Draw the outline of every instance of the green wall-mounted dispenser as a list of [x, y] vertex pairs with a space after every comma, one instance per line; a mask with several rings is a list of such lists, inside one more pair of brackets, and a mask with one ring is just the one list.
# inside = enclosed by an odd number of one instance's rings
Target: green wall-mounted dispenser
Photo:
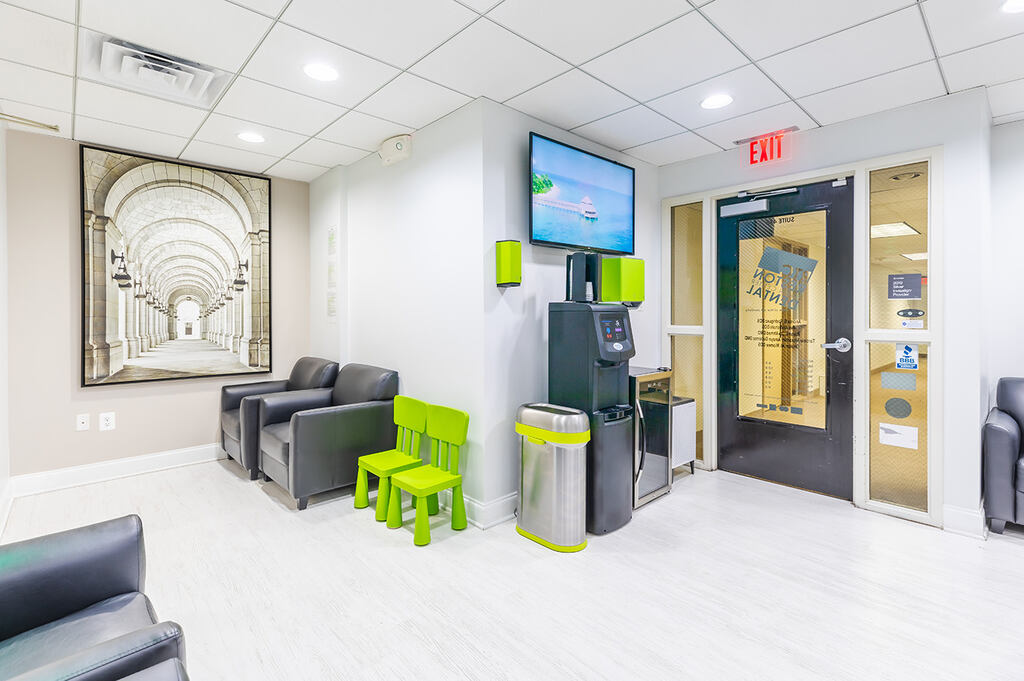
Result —
[[521, 243], [517, 240], [503, 240], [496, 242], [495, 248], [496, 258], [496, 279], [497, 286], [502, 288], [519, 286], [521, 284], [522, 254]]

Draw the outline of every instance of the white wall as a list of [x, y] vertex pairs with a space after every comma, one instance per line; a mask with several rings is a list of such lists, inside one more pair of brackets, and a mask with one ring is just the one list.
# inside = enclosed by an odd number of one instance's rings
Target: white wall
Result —
[[8, 320], [8, 250], [7, 183], [8, 179], [7, 160], [7, 125], [0, 122], [0, 532], [2, 532], [10, 501], [10, 448], [8, 398], [9, 381], [8, 362], [9, 331]]
[[943, 186], [945, 240], [941, 246], [945, 278], [943, 371], [945, 403], [938, 410], [933, 405], [932, 418], [943, 419], [944, 519], [945, 528], [979, 535], [983, 531], [980, 504], [980, 415], [988, 409], [988, 370], [981, 365], [985, 349], [982, 342], [984, 285], [978, 269], [986, 266], [989, 227], [989, 135], [991, 118], [985, 90], [979, 89], [792, 135], [793, 158], [767, 167], [748, 166], [742, 148], [661, 168], [661, 196], [682, 195], [750, 182], [751, 187], [777, 177], [933, 146], [943, 146], [944, 178], [936, 178]]
[[[348, 276], [347, 196], [346, 167], [337, 167], [310, 183], [309, 199], [310, 207], [310, 320], [311, 354], [345, 363], [348, 358]], [[333, 316], [328, 313], [328, 269], [332, 264], [335, 269], [334, 312]], [[336, 250], [333, 255], [328, 252], [328, 232], [333, 229], [336, 234]]]
[[988, 341], [988, 373], [993, 405], [996, 383], [1000, 377], [1024, 377], [1024, 353], [1020, 349], [1021, 339], [1024, 339], [1024, 314], [1019, 303], [1020, 275], [1024, 250], [1024, 211], [1022, 207], [1024, 192], [1024, 121], [994, 127], [992, 131], [991, 183], [992, 199], [992, 242], [995, 246], [984, 269], [988, 276], [985, 316], [988, 323], [985, 336]]

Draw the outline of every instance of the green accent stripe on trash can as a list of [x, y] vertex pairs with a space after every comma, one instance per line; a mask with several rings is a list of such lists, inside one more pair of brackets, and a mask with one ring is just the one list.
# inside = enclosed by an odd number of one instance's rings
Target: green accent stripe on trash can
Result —
[[576, 444], [583, 444], [589, 442], [590, 438], [590, 433], [589, 429], [581, 433], [558, 433], [516, 422], [514, 431], [518, 434], [542, 440], [549, 443], [569, 445]]
[[586, 539], [580, 544], [573, 546], [563, 546], [554, 544], [539, 537], [523, 529], [517, 525], [516, 530], [519, 534], [540, 544], [545, 547], [558, 552], [565, 553], [577, 552], [583, 550], [587, 545]]

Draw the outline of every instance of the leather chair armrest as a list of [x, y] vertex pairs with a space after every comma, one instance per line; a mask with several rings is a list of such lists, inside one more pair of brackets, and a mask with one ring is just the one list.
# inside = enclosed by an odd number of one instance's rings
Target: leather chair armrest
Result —
[[296, 412], [330, 406], [331, 402], [332, 390], [328, 387], [315, 389], [291, 391], [260, 397], [259, 424], [260, 429], [271, 424], [288, 422]]
[[184, 637], [181, 627], [173, 622], [162, 622], [139, 629], [88, 648], [71, 652], [65, 657], [14, 677], [11, 681], [117, 681], [165, 661], [173, 659], [185, 660]]
[[297, 499], [355, 482], [358, 456], [394, 448], [396, 439], [392, 399], [328, 407], [297, 413], [291, 419], [291, 442], [289, 472], [289, 490]]
[[136, 514], [96, 524], [7, 545], [0, 547], [0, 641], [63, 617], [120, 594], [143, 591], [145, 578], [145, 557], [141, 519]]
[[983, 476], [984, 504], [986, 517], [1011, 522], [1015, 522], [1015, 466], [1020, 455], [1021, 435], [1020, 428], [1013, 416], [994, 407], [990, 412], [983, 428]]
[[121, 681], [190, 681], [181, 661], [177, 659], [165, 661], [154, 666], [121, 679]]
[[282, 392], [287, 390], [288, 380], [273, 380], [251, 383], [222, 386], [221, 399], [221, 412], [239, 409], [242, 398], [250, 396]]

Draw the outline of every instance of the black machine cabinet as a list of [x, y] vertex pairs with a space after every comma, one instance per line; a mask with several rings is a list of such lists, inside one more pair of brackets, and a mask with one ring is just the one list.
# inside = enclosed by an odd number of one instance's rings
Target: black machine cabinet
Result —
[[549, 303], [549, 345], [548, 362], [550, 403], [580, 409], [588, 413], [591, 421], [591, 440], [588, 446], [587, 477], [587, 528], [590, 533], [603, 534], [617, 529], [631, 520], [633, 501], [633, 408], [629, 402], [629, 360], [635, 353], [627, 308], [623, 305], [570, 302]]

